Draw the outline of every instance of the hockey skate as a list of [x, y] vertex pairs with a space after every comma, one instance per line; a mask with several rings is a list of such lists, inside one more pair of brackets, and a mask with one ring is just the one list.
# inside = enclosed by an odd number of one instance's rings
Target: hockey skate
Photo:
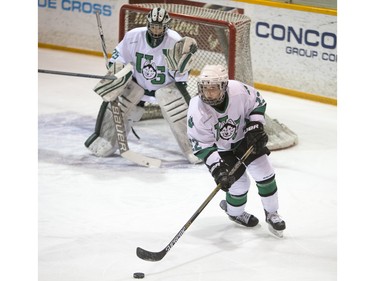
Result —
[[[232, 216], [228, 215], [229, 219], [237, 223], [246, 227], [253, 227], [257, 225], [259, 221], [255, 216], [244, 211], [240, 216]], [[220, 207], [226, 212], [227, 212], [227, 202], [224, 200], [223, 199], [220, 203]]]
[[272, 213], [268, 213], [265, 209], [266, 222], [268, 223], [268, 228], [271, 233], [280, 238], [284, 237], [283, 236], [283, 230], [285, 230], [286, 226], [285, 221], [283, 221], [277, 212]]

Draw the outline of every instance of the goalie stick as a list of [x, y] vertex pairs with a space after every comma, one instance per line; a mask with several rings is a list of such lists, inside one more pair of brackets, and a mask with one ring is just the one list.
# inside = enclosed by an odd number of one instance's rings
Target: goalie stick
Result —
[[[220, 182], [216, 187], [206, 199], [192, 216], [185, 224], [171, 241], [164, 249], [159, 252], [151, 252], [137, 246], [136, 252], [137, 256], [142, 259], [148, 261], [159, 261], [164, 258], [164, 257], [171, 249], [177, 242], [198, 216], [213, 198], [221, 188]], [[246, 159], [253, 151], [253, 147], [252, 145], [236, 163], [233, 167], [229, 173], [229, 175], [233, 175]]]
[[[120, 154], [123, 158], [142, 166], [159, 168], [161, 165], [161, 160], [145, 156], [129, 150], [126, 134], [125, 126], [123, 121], [121, 108], [118, 105], [118, 99], [111, 102], [112, 113], [113, 115], [113, 119], [115, 123], [115, 127]], [[103, 54], [105, 61], [107, 69], [109, 68], [108, 55], [104, 38], [104, 35], [100, 18], [99, 11], [96, 11], [97, 24], [101, 41]]]

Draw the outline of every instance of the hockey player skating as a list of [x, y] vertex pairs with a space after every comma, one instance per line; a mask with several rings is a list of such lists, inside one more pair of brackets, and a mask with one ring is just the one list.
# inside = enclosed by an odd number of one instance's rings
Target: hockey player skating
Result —
[[[264, 130], [266, 103], [257, 90], [250, 86], [235, 80], [229, 80], [226, 68], [220, 65], [206, 65], [198, 78], [198, 95], [191, 99], [188, 111], [188, 125], [187, 132], [195, 155], [204, 161], [217, 184], [221, 184], [222, 190], [226, 192], [226, 200], [221, 201], [220, 206], [226, 213], [232, 221], [247, 227], [255, 227], [259, 221], [255, 216], [246, 212], [245, 208], [247, 201], [247, 196], [251, 181], [247, 173], [248, 172], [255, 181], [265, 213], [265, 219], [269, 226], [270, 231], [281, 238], [286, 225], [279, 215], [278, 191], [275, 177], [275, 173], [268, 157], [270, 151], [266, 146], [268, 137]], [[229, 172], [233, 166], [250, 146], [254, 147], [253, 153], [245, 160], [243, 165], [231, 176]]]
[[[185, 157], [192, 163], [196, 163], [200, 160], [193, 155], [186, 133], [186, 117], [190, 96], [186, 89], [186, 84], [197, 47], [195, 39], [187, 37], [183, 38], [176, 32], [168, 28], [171, 19], [167, 11], [162, 8], [154, 8], [147, 14], [147, 26], [136, 28], [127, 32], [122, 40], [116, 47], [109, 61], [109, 76], [129, 68], [127, 75], [122, 74], [120, 78], [114, 81], [110, 80], [102, 80], [95, 86], [94, 91], [104, 99], [99, 111], [94, 132], [85, 142], [85, 146], [96, 156], [105, 157], [112, 155], [118, 149], [117, 138], [110, 102], [117, 100], [119, 106], [122, 110], [127, 136], [134, 122], [140, 121], [144, 111], [144, 102], [159, 103], [163, 116], [168, 122], [173, 133]], [[168, 110], [164, 107], [168, 104]]]

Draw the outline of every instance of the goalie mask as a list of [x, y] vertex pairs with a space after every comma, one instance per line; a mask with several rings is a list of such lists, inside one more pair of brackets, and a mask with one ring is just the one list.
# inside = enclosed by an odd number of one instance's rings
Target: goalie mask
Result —
[[168, 13], [165, 9], [161, 8], [153, 8], [149, 13], [147, 16], [147, 23], [148, 37], [152, 46], [155, 47], [159, 45], [161, 43], [168, 28], [168, 23], [170, 22], [171, 18], [170, 18]]
[[214, 106], [221, 104], [224, 100], [227, 89], [228, 83], [228, 76], [226, 68], [221, 65], [206, 65], [202, 70], [198, 78], [198, 93], [202, 101], [207, 104]]

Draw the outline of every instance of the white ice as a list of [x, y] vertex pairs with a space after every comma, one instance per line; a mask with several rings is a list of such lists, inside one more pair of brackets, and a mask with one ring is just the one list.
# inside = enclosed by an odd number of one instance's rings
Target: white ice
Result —
[[[125, 160], [118, 155], [108, 158], [96, 158], [82, 145], [94, 129], [96, 116], [102, 100], [91, 90], [99, 80], [47, 74], [38, 74], [38, 157], [38, 261], [39, 281], [118, 281], [133, 280], [133, 272], [145, 272], [145, 280], [201, 281], [242, 280], [265, 281], [332, 281], [337, 279], [337, 162], [337, 107], [269, 92], [260, 91], [268, 103], [267, 113], [271, 118], [277, 119], [299, 135], [299, 143], [294, 147], [272, 153], [270, 157], [276, 171], [280, 204], [279, 212], [288, 224], [283, 239], [274, 238], [268, 231], [259, 197], [253, 181], [248, 197], [247, 210], [260, 218], [260, 226], [254, 229], [246, 229], [231, 222], [219, 207], [219, 203], [224, 197], [224, 192], [220, 191], [162, 260], [158, 262], [143, 261], [136, 256], [135, 251], [138, 246], [151, 251], [160, 251], [166, 246], [193, 214], [216, 186], [205, 165], [190, 165], [181, 154], [169, 128], [163, 119], [139, 122], [134, 128], [142, 139], [138, 141], [132, 134], [129, 138], [130, 149], [151, 157], [160, 158], [163, 162], [162, 167], [158, 169], [140, 167]], [[102, 58], [98, 57], [43, 49], [38, 50], [38, 68], [43, 69], [102, 75], [106, 72]]]

